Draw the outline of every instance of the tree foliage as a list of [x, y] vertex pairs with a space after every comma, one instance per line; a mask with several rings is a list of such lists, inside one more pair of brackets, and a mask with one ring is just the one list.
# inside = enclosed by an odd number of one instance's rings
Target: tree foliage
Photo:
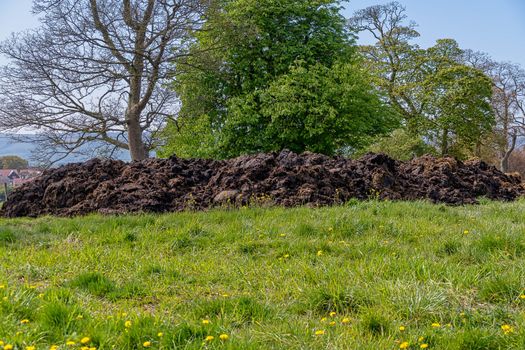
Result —
[[[168, 142], [164, 150], [165, 155], [181, 150], [189, 135], [200, 135], [197, 144], [205, 146], [195, 150], [194, 154], [216, 157], [228, 157], [241, 154], [290, 148], [298, 152], [308, 150], [332, 154], [342, 146], [359, 147], [372, 135], [382, 132], [390, 126], [388, 111], [381, 111], [381, 104], [366, 75], [358, 66], [353, 34], [347, 29], [345, 20], [339, 13], [339, 1], [327, 0], [261, 0], [232, 0], [223, 2], [211, 15], [203, 31], [198, 34], [193, 50], [196, 54], [176, 63], [179, 72], [174, 79], [174, 89], [181, 99], [182, 105], [178, 120], [167, 127]], [[209, 127], [208, 132], [195, 132], [205, 124]]]
[[0, 159], [0, 169], [26, 169], [30, 166], [27, 160], [22, 158], [18, 156], [11, 155], [9, 156], [1, 156]]

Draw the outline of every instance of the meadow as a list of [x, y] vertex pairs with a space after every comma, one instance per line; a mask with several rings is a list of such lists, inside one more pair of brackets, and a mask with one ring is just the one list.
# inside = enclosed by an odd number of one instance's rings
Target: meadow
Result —
[[525, 201], [510, 203], [485, 202], [479, 205], [455, 207], [419, 202], [379, 202], [373, 200], [326, 208], [246, 208], [153, 215], [105, 216], [93, 215], [75, 218], [0, 219], [0, 349], [209, 349], [525, 349]]

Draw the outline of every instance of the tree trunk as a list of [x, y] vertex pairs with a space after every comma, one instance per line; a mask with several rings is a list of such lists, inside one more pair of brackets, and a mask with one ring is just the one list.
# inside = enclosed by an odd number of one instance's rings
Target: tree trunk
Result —
[[509, 172], [509, 160], [510, 156], [514, 150], [516, 145], [517, 135], [515, 131], [511, 136], [511, 144], [507, 150], [506, 151], [503, 158], [501, 159], [500, 166], [500, 170], [505, 173]]
[[443, 131], [442, 139], [441, 144], [441, 156], [445, 156], [448, 155], [448, 130], [446, 127]]
[[128, 135], [129, 150], [132, 161], [139, 161], [147, 158], [148, 155], [145, 148], [142, 137], [142, 131], [139, 120], [139, 113], [132, 111], [128, 111], [127, 119]]

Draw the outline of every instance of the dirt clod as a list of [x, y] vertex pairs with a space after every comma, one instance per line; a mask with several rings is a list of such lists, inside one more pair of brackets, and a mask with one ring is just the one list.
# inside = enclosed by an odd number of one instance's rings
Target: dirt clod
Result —
[[172, 158], [166, 159], [149, 159], [139, 162], [126, 163], [119, 161], [94, 159], [84, 163], [71, 164], [44, 172], [42, 176], [16, 189], [2, 208], [1, 214], [6, 217], [53, 215], [68, 216], [92, 213], [166, 212], [190, 209], [201, 210], [220, 205], [233, 205], [256, 204], [262, 202], [285, 206], [308, 205], [327, 205], [343, 203], [352, 198], [363, 199], [372, 198], [396, 200], [415, 200], [422, 199], [455, 205], [473, 203], [482, 196], [495, 200], [511, 201], [525, 193], [519, 176], [505, 174], [481, 161], [459, 161], [453, 158], [439, 158], [425, 156], [406, 162], [399, 162], [383, 154], [368, 154], [356, 160], [339, 157], [331, 157], [310, 153], [296, 154], [286, 150], [279, 153], [256, 154], [223, 161]]

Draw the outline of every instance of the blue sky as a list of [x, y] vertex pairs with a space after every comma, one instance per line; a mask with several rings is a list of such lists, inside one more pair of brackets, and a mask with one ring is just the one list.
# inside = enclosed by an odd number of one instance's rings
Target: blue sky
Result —
[[[462, 48], [468, 48], [489, 53], [495, 59], [501, 61], [509, 61], [518, 63], [525, 67], [525, 0], [399, 0], [407, 9], [407, 16], [418, 24], [421, 37], [418, 43], [424, 47], [431, 46], [438, 38], [451, 38], [456, 39]], [[30, 13], [32, 0], [0, 0], [0, 41], [9, 36], [11, 32], [21, 31], [36, 25], [38, 20]], [[377, 4], [386, 3], [390, 0], [353, 0], [345, 4], [344, 16], [349, 17], [355, 10]], [[0, 58], [0, 63], [5, 63], [4, 59]]]

